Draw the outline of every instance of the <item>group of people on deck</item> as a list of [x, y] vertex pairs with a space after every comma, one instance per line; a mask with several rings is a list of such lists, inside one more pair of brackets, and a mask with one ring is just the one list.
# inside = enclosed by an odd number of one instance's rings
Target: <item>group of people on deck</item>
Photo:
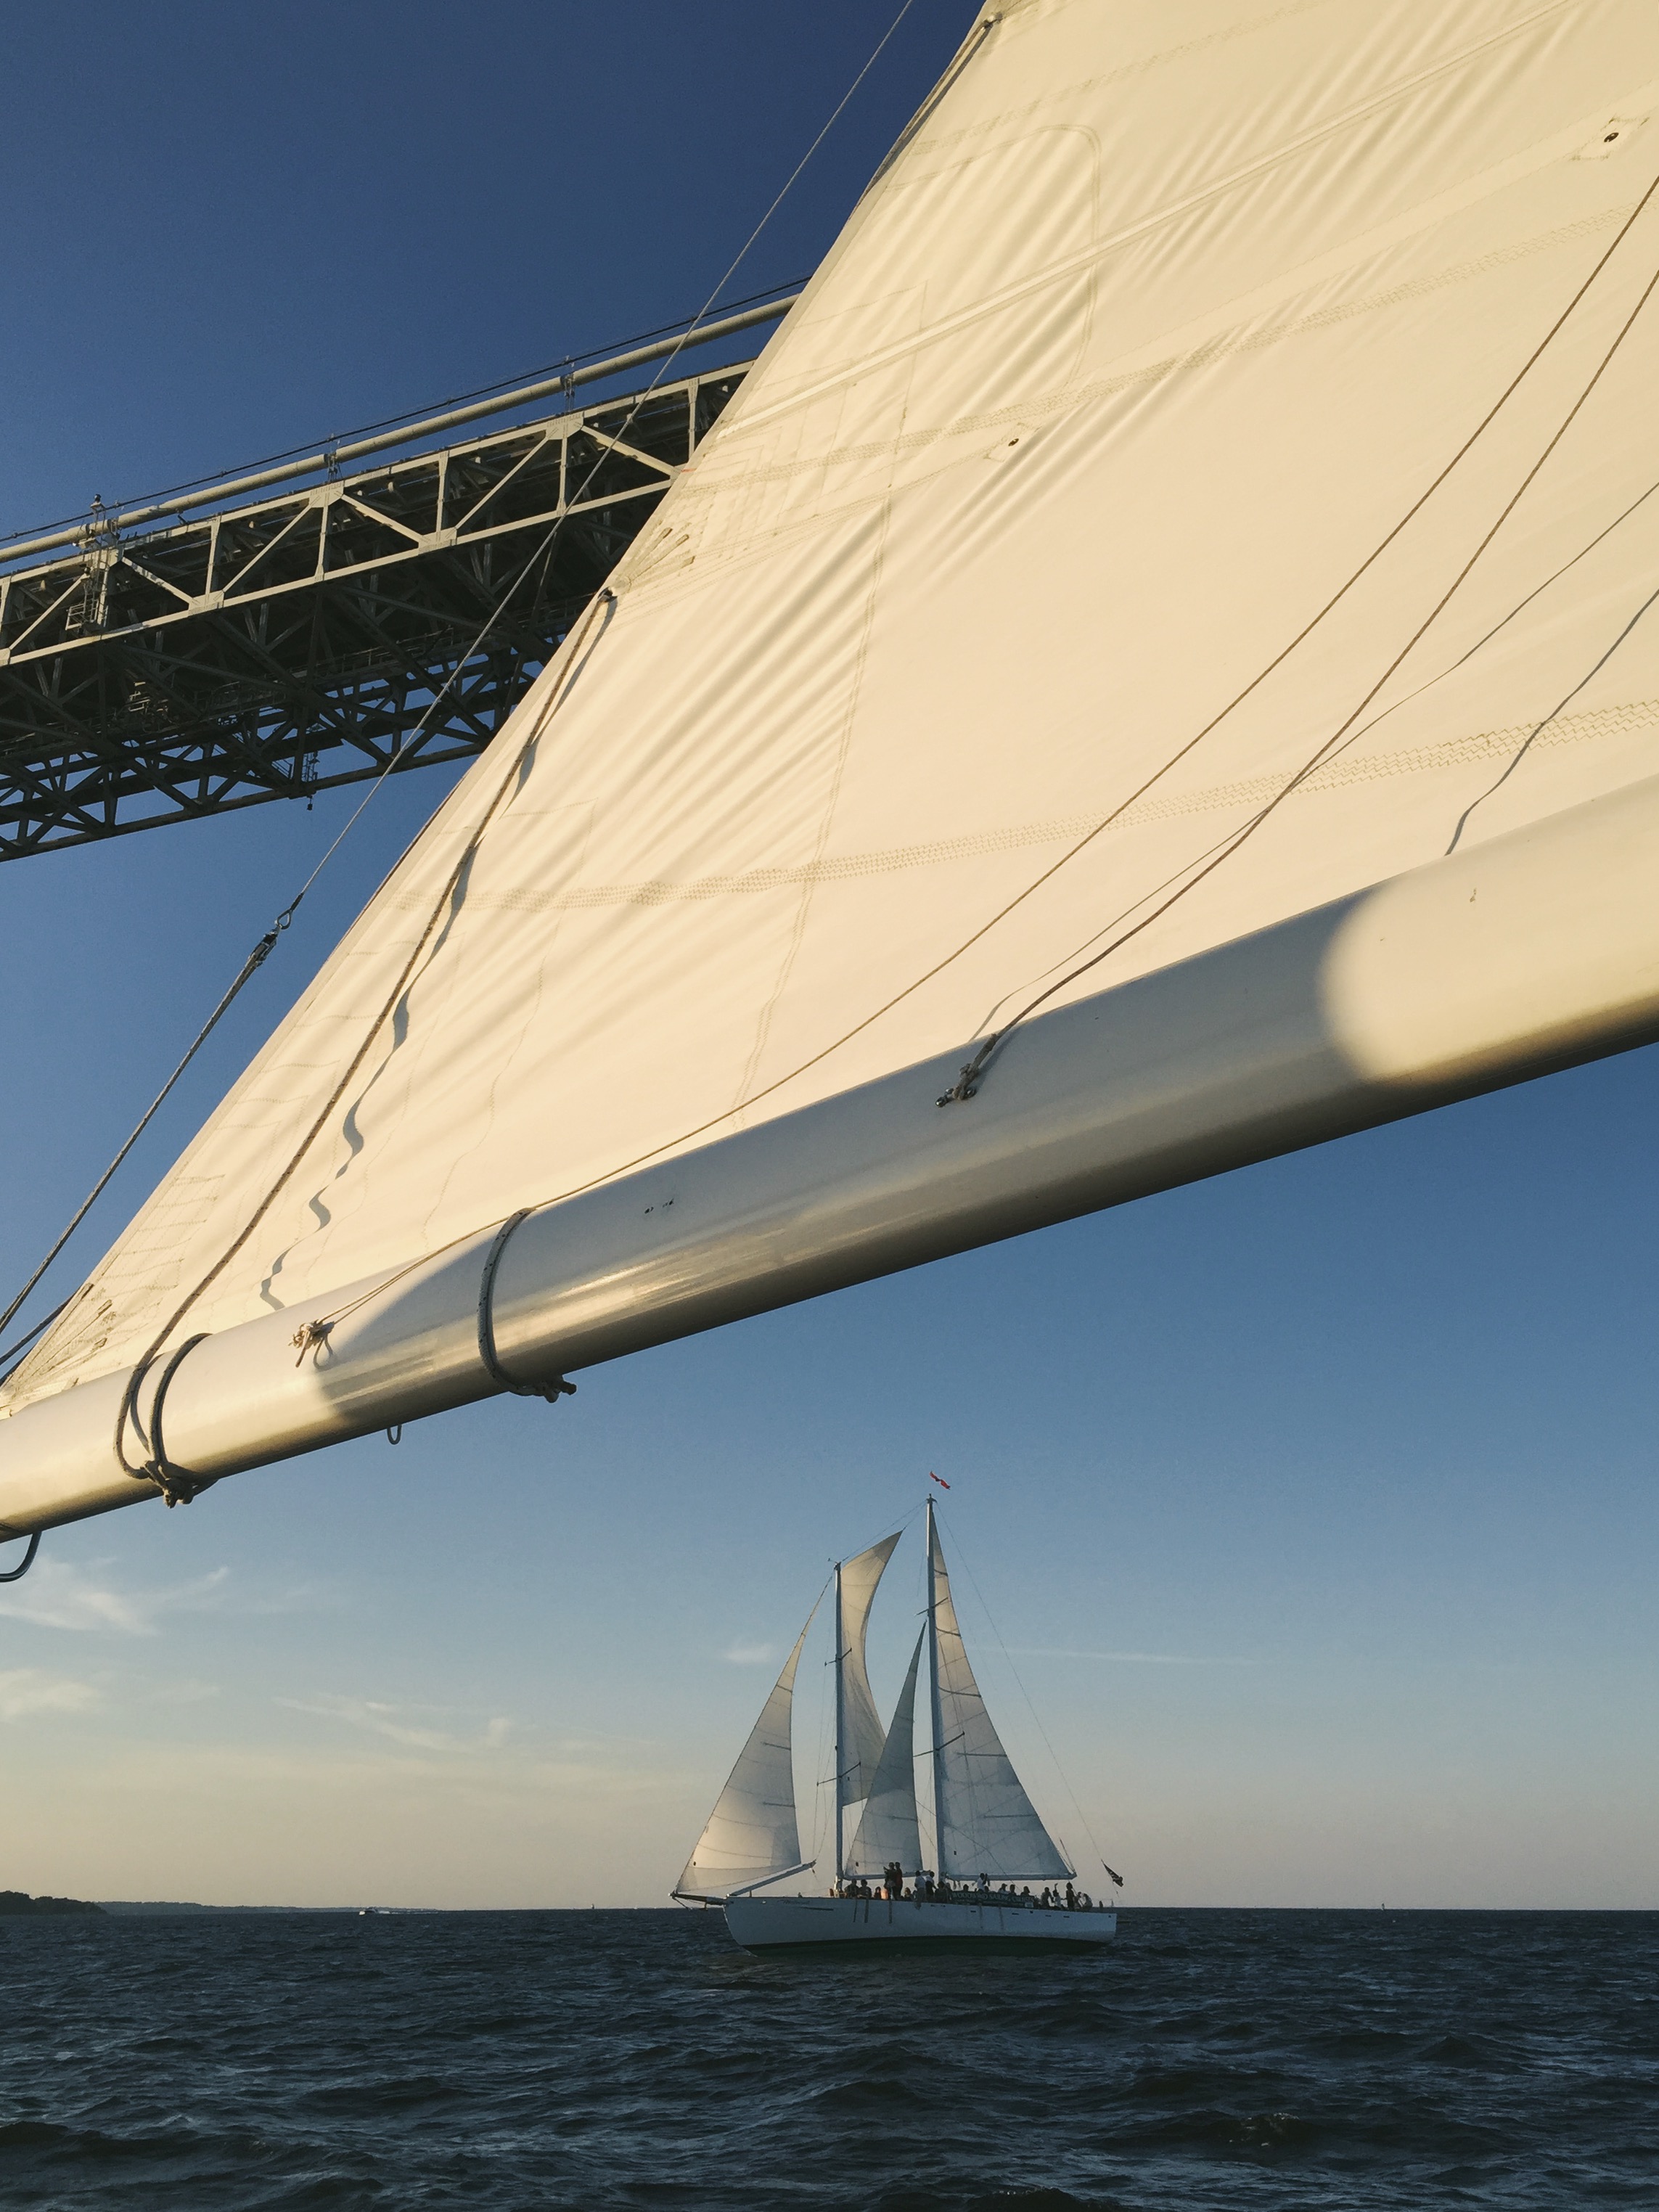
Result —
[[994, 1885], [983, 1872], [975, 1883], [954, 1883], [923, 1870], [908, 1887], [901, 1865], [890, 1862], [876, 1884], [860, 1875], [847, 1876], [837, 1884], [835, 1894], [847, 1898], [927, 1903], [969, 1904], [1029, 1910], [1103, 1911], [1109, 1907], [1076, 1890], [1068, 1880], [1062, 1888], [1044, 1887], [1035, 1897], [1028, 1885], [1017, 1890], [1012, 1884]]

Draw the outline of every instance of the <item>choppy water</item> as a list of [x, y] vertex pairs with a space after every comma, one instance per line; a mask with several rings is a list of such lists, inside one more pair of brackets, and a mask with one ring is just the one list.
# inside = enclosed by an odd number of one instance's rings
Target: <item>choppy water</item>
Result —
[[1126, 1911], [1115, 1949], [1087, 1958], [764, 1962], [735, 1951], [717, 1916], [673, 1912], [351, 1917], [317, 1914], [0, 1923], [0, 2204], [21, 2208], [811, 2208], [811, 2212], [1130, 2212], [1352, 2208], [1659, 2206], [1659, 1915], [1482, 1915]]

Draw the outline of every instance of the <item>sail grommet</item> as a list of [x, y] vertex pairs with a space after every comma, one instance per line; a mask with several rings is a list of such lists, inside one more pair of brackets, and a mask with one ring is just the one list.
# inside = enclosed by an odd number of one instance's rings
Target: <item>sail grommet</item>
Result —
[[543, 1397], [550, 1404], [556, 1404], [561, 1396], [575, 1394], [576, 1386], [561, 1375], [546, 1383], [520, 1382], [507, 1373], [501, 1364], [495, 1345], [493, 1316], [494, 1286], [500, 1261], [512, 1236], [533, 1209], [526, 1206], [502, 1222], [493, 1241], [481, 1273], [477, 1311], [477, 1347], [480, 1362], [499, 1388], [517, 1395]]

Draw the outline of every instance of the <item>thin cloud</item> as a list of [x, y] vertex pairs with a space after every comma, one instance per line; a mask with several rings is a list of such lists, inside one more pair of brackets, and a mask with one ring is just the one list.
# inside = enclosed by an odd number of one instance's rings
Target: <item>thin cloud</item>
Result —
[[779, 1656], [778, 1647], [768, 1643], [734, 1644], [722, 1655], [726, 1662], [737, 1665], [763, 1665], [775, 1661]]
[[124, 1590], [102, 1576], [108, 1561], [94, 1561], [85, 1566], [44, 1558], [25, 1581], [0, 1595], [0, 1613], [39, 1626], [80, 1632], [112, 1630], [129, 1635], [155, 1634], [158, 1618], [167, 1613], [215, 1609], [229, 1571], [221, 1568], [183, 1585], [145, 1591]]
[[467, 1736], [420, 1724], [413, 1719], [411, 1712], [429, 1710], [405, 1708], [385, 1702], [331, 1693], [305, 1699], [278, 1697], [273, 1702], [283, 1708], [320, 1717], [381, 1736], [406, 1748], [437, 1753], [468, 1754], [505, 1748], [514, 1725], [507, 1716], [489, 1718], [480, 1735]]
[[325, 1586], [314, 1581], [270, 1594], [251, 1594], [244, 1588], [232, 1589], [230, 1570], [222, 1566], [184, 1583], [149, 1589], [121, 1588], [107, 1571], [114, 1563], [106, 1558], [79, 1565], [43, 1556], [23, 1583], [0, 1591], [0, 1613], [40, 1626], [76, 1631], [111, 1631], [131, 1635], [154, 1635], [163, 1616], [233, 1609], [241, 1617], [325, 1610], [331, 1599]]
[[101, 1703], [100, 1691], [89, 1682], [48, 1674], [37, 1668], [0, 1670], [0, 1721], [12, 1721], [40, 1712], [82, 1712]]

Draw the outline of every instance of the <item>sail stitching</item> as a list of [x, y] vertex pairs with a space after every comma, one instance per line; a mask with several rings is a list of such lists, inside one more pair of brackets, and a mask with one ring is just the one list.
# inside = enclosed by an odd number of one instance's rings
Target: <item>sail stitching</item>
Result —
[[[568, 912], [757, 896], [812, 883], [860, 879], [1061, 841], [1106, 826], [1124, 830], [1199, 813], [1218, 811], [1269, 797], [1280, 787], [1280, 776], [1261, 775], [1146, 800], [1124, 810], [1101, 809], [907, 845], [684, 880], [653, 878], [536, 893], [471, 894], [469, 905], [518, 911]], [[1364, 782], [1457, 769], [1506, 754], [1539, 726], [1529, 722], [1468, 733], [1437, 743], [1386, 753], [1334, 757], [1298, 787], [1298, 796], [1322, 795]], [[1659, 697], [1553, 718], [1538, 743], [1553, 747], [1576, 745], [1642, 729], [1659, 719]], [[416, 904], [412, 896], [395, 902], [406, 911]]]
[[769, 406], [744, 411], [727, 429], [726, 437], [752, 431], [788, 410], [805, 404], [853, 373], [862, 376], [887, 365], [904, 353], [955, 334], [983, 316], [1015, 304], [1068, 274], [1082, 272], [1112, 252], [1219, 198], [1355, 125], [1383, 112], [1398, 100], [1453, 72], [1492, 48], [1522, 34], [1551, 16], [1582, 4], [1580, 0], [1551, 0], [1531, 14], [1276, 149], [1206, 187], [1120, 229], [1111, 236], [928, 328], [916, 337], [898, 341], [860, 362], [855, 370], [844, 370], [796, 390]]
[[[963, 1068], [957, 1082], [938, 1101], [941, 1106], [973, 1097], [979, 1079], [1001, 1042], [1048, 1000], [1150, 926], [1241, 848], [1276, 810], [1324, 761], [1358, 740], [1356, 723], [1449, 605], [1587, 403], [1659, 282], [1656, 269], [1591, 376], [1541, 452], [1442, 596], [1342, 724], [1226, 846], [1159, 906], [1098, 953], [1042, 992], [1006, 1026], [986, 1039]], [[1398, 534], [1479, 436], [1553, 338], [1659, 186], [1656, 175], [1632, 216], [1513, 383], [1426, 493], [1337, 595], [1340, 599]], [[1336, 603], [1334, 599], [1286, 649], [1223, 710], [1225, 715], [1255, 690]], [[993, 926], [1084, 848], [1098, 832], [1092, 832], [985, 927]], [[1181, 758], [1216, 726], [1212, 723], [1174, 757]]]
[[[678, 497], [681, 511], [757, 486], [793, 481], [803, 476], [909, 453], [1036, 417], [1064, 413], [1243, 354], [1257, 351], [1440, 291], [1577, 240], [1628, 218], [1638, 204], [1623, 203], [1370, 295], [1283, 320], [1237, 322], [1194, 343], [1143, 364], [1019, 399], [998, 408], [952, 417], [942, 424], [896, 434], [891, 438], [833, 448], [827, 455], [769, 462], [720, 474], [714, 467], [686, 478]], [[689, 561], [663, 570], [651, 578], [684, 572]], [[808, 525], [781, 525], [774, 537]], [[712, 565], [705, 550], [699, 556], [705, 568]]]

